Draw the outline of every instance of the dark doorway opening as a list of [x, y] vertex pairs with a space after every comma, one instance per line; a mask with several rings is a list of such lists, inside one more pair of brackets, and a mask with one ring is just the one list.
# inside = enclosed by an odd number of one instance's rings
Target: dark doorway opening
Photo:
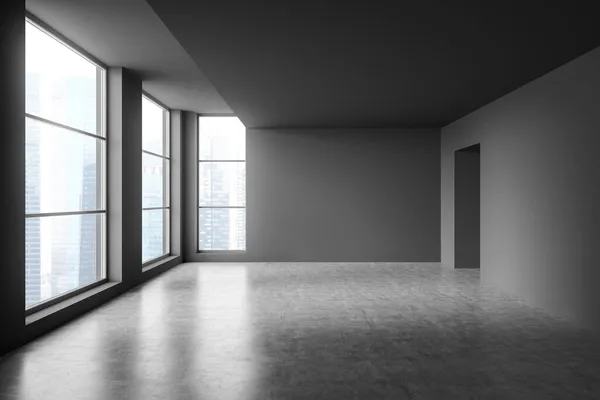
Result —
[[480, 145], [478, 144], [455, 151], [455, 187], [454, 191], [455, 199], [455, 268], [480, 268]]

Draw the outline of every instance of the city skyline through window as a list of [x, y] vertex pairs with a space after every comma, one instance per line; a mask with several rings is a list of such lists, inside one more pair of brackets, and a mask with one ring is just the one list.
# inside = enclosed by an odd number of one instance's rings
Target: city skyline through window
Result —
[[246, 250], [246, 170], [245, 127], [237, 117], [199, 117], [199, 165], [198, 169], [199, 181], [198, 249], [202, 251], [217, 251]]
[[30, 21], [26, 19], [26, 130], [25, 134], [26, 178], [25, 228], [26, 238], [25, 269], [26, 308], [30, 308], [40, 303], [104, 279], [105, 275], [105, 154], [106, 140], [104, 132], [104, 92], [105, 70], [63, 43]]
[[169, 219], [170, 215], [169, 200], [169, 169], [170, 165], [169, 152], [169, 111], [143, 95], [142, 100], [142, 264], [143, 264], [169, 254]]

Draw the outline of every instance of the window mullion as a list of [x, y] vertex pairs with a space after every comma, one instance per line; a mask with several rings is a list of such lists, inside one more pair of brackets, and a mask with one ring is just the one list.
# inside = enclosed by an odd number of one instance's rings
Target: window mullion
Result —
[[162, 155], [146, 150], [141, 149], [144, 154], [147, 154], [156, 157], [167, 160], [169, 160], [169, 157], [167, 156]]
[[103, 214], [107, 212], [104, 210], [85, 210], [83, 211], [79, 211], [57, 212], [35, 213], [27, 213], [24, 218], [35, 218], [48, 217], [61, 216], [80, 215]]
[[96, 139], [105, 141], [106, 139], [105, 137], [95, 134], [59, 123], [33, 114], [25, 113], [25, 117], [50, 125], [66, 130], [87, 136], [91, 137]]
[[245, 160], [216, 160], [210, 159], [212, 160], [207, 160], [199, 159], [201, 160], [197, 160], [201, 163], [222, 163], [226, 162], [237, 163], [244, 163], [247, 161]]

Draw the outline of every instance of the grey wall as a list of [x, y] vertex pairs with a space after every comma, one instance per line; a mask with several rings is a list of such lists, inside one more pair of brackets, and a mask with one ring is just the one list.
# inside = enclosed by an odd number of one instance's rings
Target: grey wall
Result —
[[455, 152], [455, 185], [454, 189], [455, 199], [455, 268], [480, 268], [480, 163], [479, 144]]
[[[361, 129], [357, 130], [339, 129], [252, 129], [247, 132], [247, 252], [236, 256], [195, 253], [196, 243], [189, 244], [195, 250], [185, 259], [199, 261], [372, 261], [440, 262], [439, 225], [440, 221], [439, 200], [440, 187], [439, 130]], [[192, 186], [197, 180], [197, 174], [187, 177]]]
[[25, 245], [24, 241], [25, 231], [25, 123], [24, 119], [25, 105], [25, 2], [17, 0], [5, 3], [0, 14], [0, 87], [2, 91], [0, 111], [0, 207], [2, 226], [5, 233], [0, 242], [0, 252], [2, 259], [0, 266], [0, 332], [0, 355], [12, 348], [21, 342], [24, 333], [25, 305]]
[[443, 129], [441, 138], [442, 158], [442, 262], [450, 267], [454, 265], [453, 158], [455, 149], [481, 142], [481, 269], [482, 279], [517, 295], [531, 305], [541, 307], [554, 314], [571, 318], [587, 326], [600, 327], [600, 303], [598, 253], [600, 234], [600, 159], [598, 155], [600, 144], [600, 49], [596, 49]]

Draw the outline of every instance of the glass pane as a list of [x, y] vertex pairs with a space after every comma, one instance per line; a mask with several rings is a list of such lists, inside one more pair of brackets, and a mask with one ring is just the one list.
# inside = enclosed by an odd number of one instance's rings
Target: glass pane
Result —
[[167, 253], [165, 227], [168, 226], [168, 214], [167, 216], [168, 210], [144, 210], [142, 213], [142, 263], [164, 255]]
[[69, 211], [94, 210], [102, 209], [102, 154], [105, 143], [101, 140], [47, 124], [26, 117], [26, 213], [64, 212]]
[[164, 110], [153, 102], [144, 97], [142, 99], [142, 149], [148, 151], [161, 155], [168, 156], [168, 155], [164, 147], [165, 131]]
[[245, 160], [245, 127], [237, 117], [199, 117], [199, 160]]
[[199, 211], [199, 250], [245, 250], [246, 246], [246, 210], [237, 208], [201, 208]]
[[30, 23], [26, 23], [26, 112], [50, 120], [95, 134], [102, 135], [98, 122], [97, 109], [100, 102], [99, 98], [101, 93], [97, 93], [99, 76], [102, 70], [72, 50], [45, 33]]
[[149, 207], [161, 207], [168, 206], [168, 204], [164, 204], [165, 196], [164, 195], [167, 188], [168, 178], [169, 173], [168, 170], [168, 160], [144, 153], [142, 154], [142, 183], [143, 187], [142, 200], [142, 206], [146, 208]]
[[30, 307], [38, 303], [94, 282], [104, 277], [102, 257], [102, 246], [104, 235], [104, 214], [88, 214], [84, 215], [57, 216], [26, 219], [26, 307]]
[[199, 206], [245, 206], [245, 202], [246, 166], [245, 162], [199, 162]]

